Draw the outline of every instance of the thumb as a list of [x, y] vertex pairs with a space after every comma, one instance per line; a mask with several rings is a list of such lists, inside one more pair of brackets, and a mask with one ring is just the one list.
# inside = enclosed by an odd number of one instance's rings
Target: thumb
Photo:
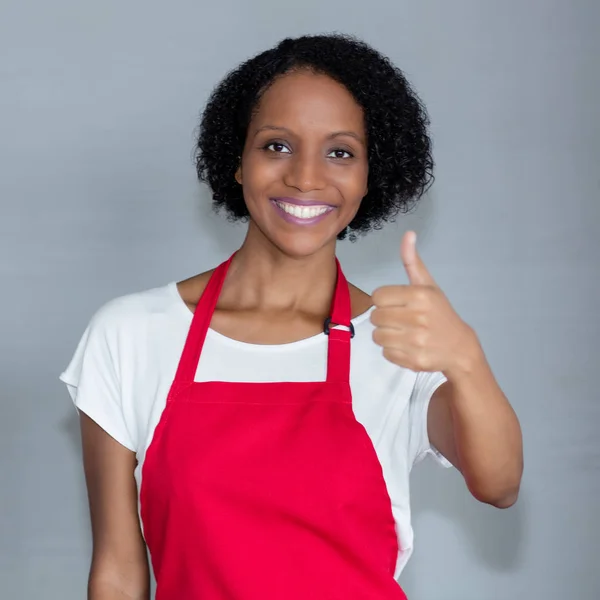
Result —
[[416, 248], [417, 234], [413, 231], [407, 231], [403, 237], [401, 245], [401, 256], [409, 281], [410, 285], [435, 285], [435, 281], [425, 266]]

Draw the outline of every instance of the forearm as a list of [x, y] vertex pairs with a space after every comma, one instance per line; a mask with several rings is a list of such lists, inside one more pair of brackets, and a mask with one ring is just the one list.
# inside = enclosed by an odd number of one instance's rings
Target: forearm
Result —
[[133, 595], [125, 592], [112, 584], [104, 582], [88, 586], [88, 600], [149, 600], [150, 596], [148, 589], [144, 593]]
[[517, 499], [523, 468], [522, 434], [518, 419], [509, 402], [497, 383], [483, 352], [477, 342], [470, 357], [459, 367], [447, 374], [447, 401], [451, 418], [456, 455], [461, 471], [472, 494], [479, 500], [501, 507], [511, 506]]
[[150, 596], [149, 574], [146, 564], [128, 565], [125, 560], [120, 568], [107, 569], [93, 560], [88, 583], [88, 600], [149, 600]]

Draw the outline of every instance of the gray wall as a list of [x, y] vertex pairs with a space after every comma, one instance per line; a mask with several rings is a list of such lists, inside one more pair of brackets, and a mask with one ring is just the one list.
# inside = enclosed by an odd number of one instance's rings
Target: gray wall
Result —
[[424, 258], [460, 313], [477, 329], [500, 380], [522, 420], [526, 444], [526, 471], [520, 503], [510, 511], [495, 511], [470, 499], [458, 475], [426, 463], [413, 475], [417, 550], [403, 580], [410, 597], [421, 600], [561, 599], [596, 600], [600, 597], [598, 498], [600, 494], [600, 406], [597, 392], [600, 280], [598, 268], [600, 121], [600, 3], [595, 0], [456, 0], [316, 2], [149, 0], [82, 2], [71, 0], [0, 0], [0, 321], [0, 594], [3, 598], [76, 600], [84, 597], [90, 542], [76, 418], [66, 393], [57, 379], [93, 311], [109, 298], [182, 278], [215, 265], [238, 245], [244, 231], [210, 214], [206, 191], [196, 184], [190, 155], [199, 111], [216, 79], [239, 61], [290, 34], [339, 30], [358, 34], [391, 56], [408, 73], [430, 108], [436, 145], [437, 183], [415, 214], [356, 244], [342, 244], [339, 253], [350, 277], [369, 291], [379, 284], [406, 281], [397, 253], [401, 234], [408, 226], [418, 229]]

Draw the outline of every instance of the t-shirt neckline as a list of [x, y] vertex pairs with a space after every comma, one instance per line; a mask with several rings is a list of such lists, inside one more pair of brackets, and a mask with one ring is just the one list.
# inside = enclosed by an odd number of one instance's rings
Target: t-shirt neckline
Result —
[[[325, 342], [327, 338], [324, 332], [319, 333], [303, 339], [283, 344], [257, 344], [236, 340], [220, 333], [209, 327], [207, 332], [207, 336], [221, 343], [240, 348], [256, 351], [289, 350], [296, 350], [304, 346]], [[176, 281], [171, 281], [167, 286], [175, 301], [175, 305], [178, 313], [185, 319], [188, 325], [192, 322], [193, 314], [182, 298], [178, 290]], [[355, 328], [369, 318], [375, 306], [371, 306], [368, 310], [362, 313], [351, 320]]]

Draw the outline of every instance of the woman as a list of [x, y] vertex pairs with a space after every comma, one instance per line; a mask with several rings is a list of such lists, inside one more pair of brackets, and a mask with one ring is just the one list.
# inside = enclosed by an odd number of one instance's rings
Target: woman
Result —
[[406, 233], [400, 250], [410, 285], [382, 287], [370, 295], [347, 283], [335, 256], [336, 240], [374, 230], [420, 197], [431, 180], [432, 163], [425, 111], [400, 71], [367, 45], [345, 36], [315, 36], [287, 40], [241, 65], [218, 85], [204, 112], [198, 141], [197, 166], [200, 178], [211, 186], [215, 205], [236, 219], [249, 219], [243, 246], [221, 266], [181, 282], [115, 299], [93, 317], [66, 372], [62, 376], [79, 410], [93, 534], [89, 597], [94, 600], [148, 597], [147, 543], [157, 581], [157, 600], [356, 598], [405, 599], [397, 580], [412, 551], [408, 472], [428, 452], [458, 467], [475, 498], [498, 507], [512, 506], [517, 497], [522, 469], [521, 434], [517, 418], [495, 380], [473, 330], [456, 314], [417, 254], [413, 232]]

